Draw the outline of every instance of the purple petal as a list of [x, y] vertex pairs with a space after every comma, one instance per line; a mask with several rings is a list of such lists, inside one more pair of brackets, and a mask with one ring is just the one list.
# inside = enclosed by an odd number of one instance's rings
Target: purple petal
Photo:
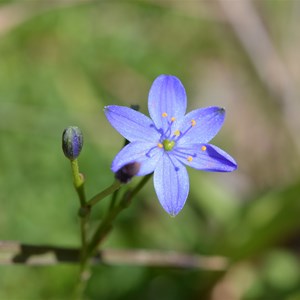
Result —
[[221, 128], [223, 124], [225, 117], [225, 109], [218, 107], [208, 107], [194, 110], [187, 114], [182, 121], [178, 125], [180, 131], [182, 135], [177, 142], [181, 145], [188, 143], [206, 143], [210, 141], [218, 132]]
[[140, 142], [132, 142], [126, 146], [117, 154], [112, 163], [112, 167], [111, 168], [114, 173], [127, 164], [135, 162], [140, 163], [140, 171], [135, 175], [140, 176], [149, 174], [153, 172], [156, 167], [159, 160], [163, 153], [163, 150], [159, 148], [156, 144], [152, 143]]
[[155, 129], [152, 120], [143, 114], [128, 107], [111, 105], [105, 107], [105, 114], [108, 120], [115, 129], [123, 136], [130, 141], [146, 141], [153, 142], [158, 141], [160, 135]]
[[160, 159], [154, 172], [154, 185], [156, 192], [158, 198], [162, 206], [167, 213], [173, 216], [177, 215], [183, 207], [187, 198], [189, 190], [189, 180], [187, 171], [185, 167], [180, 163], [176, 160], [172, 161], [170, 156], [165, 153]]
[[187, 102], [185, 90], [182, 84], [179, 79], [174, 76], [168, 75], [161, 75], [156, 78], [152, 85], [149, 93], [148, 102], [148, 108], [150, 116], [153, 120], [157, 128], [164, 128], [171, 119], [171, 118], [180, 119], [184, 116], [186, 110]]
[[213, 145], [209, 144], [194, 144], [187, 147], [176, 147], [172, 154], [179, 160], [186, 165], [199, 170], [219, 172], [229, 172], [233, 171], [237, 168], [237, 164], [231, 156], [221, 149]]

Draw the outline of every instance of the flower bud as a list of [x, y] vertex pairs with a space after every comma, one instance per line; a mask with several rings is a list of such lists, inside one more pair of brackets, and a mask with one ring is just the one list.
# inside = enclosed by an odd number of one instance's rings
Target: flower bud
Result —
[[126, 165], [119, 169], [115, 174], [115, 178], [119, 180], [122, 183], [128, 183], [132, 178], [134, 176], [139, 172], [140, 168], [140, 163], [136, 162], [134, 162]]
[[83, 144], [83, 136], [81, 131], [79, 127], [73, 126], [68, 126], [64, 131], [62, 137], [62, 148], [65, 155], [68, 159], [72, 160], [76, 159], [79, 155], [81, 151]]

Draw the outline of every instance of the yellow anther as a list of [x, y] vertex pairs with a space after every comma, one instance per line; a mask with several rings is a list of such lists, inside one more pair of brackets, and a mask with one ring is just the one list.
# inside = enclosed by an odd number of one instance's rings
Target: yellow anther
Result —
[[157, 146], [160, 148], [163, 148], [163, 144], [159, 143], [158, 144]]
[[191, 120], [191, 125], [194, 126], [196, 125], [196, 121], [195, 120]]
[[180, 135], [180, 131], [178, 130], [177, 129], [174, 133], [175, 136], [179, 136]]
[[167, 117], [168, 115], [165, 111], [163, 114], [162, 112], [162, 117]]
[[177, 119], [174, 117], [173, 117], [171, 118], [171, 122], [173, 122]]
[[187, 159], [190, 163], [193, 159], [192, 156], [188, 156]]
[[201, 148], [202, 151], [206, 151], [207, 149], [207, 147], [203, 145]]

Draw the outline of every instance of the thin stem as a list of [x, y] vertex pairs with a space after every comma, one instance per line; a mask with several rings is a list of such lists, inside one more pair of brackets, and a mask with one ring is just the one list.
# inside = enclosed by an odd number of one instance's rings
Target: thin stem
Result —
[[91, 207], [109, 195], [113, 193], [120, 188], [121, 184], [120, 182], [116, 180], [113, 184], [101, 192], [96, 195], [87, 202], [86, 205], [87, 206]]
[[109, 207], [109, 210], [112, 210], [114, 208], [117, 201], [117, 198], [120, 190], [116, 190], [112, 195]]
[[114, 220], [122, 210], [129, 206], [130, 203], [133, 197], [138, 193], [151, 177], [153, 175], [151, 174], [143, 177], [137, 185], [132, 191], [128, 190], [123, 196], [123, 197], [117, 206], [111, 208], [108, 213], [95, 232], [90, 243], [88, 247], [87, 254], [88, 257], [92, 256], [100, 244], [103, 239], [110, 230], [112, 228], [112, 224]]
[[78, 161], [79, 160], [75, 159], [71, 161], [71, 165], [73, 177], [73, 182], [79, 198], [80, 202], [80, 210], [85, 213], [80, 214], [80, 221], [81, 243], [82, 245], [80, 255], [80, 270], [79, 279], [76, 291], [76, 298], [80, 298], [85, 288], [87, 281], [89, 277], [89, 271], [88, 260], [86, 259], [87, 255], [87, 237], [86, 235], [88, 227], [88, 221], [90, 210], [86, 208], [86, 199], [84, 187], [84, 176], [80, 173], [79, 168]]
[[142, 179], [137, 185], [131, 192], [129, 196], [130, 197], [129, 200], [131, 200], [143, 187], [149, 180], [152, 176], [152, 174], [151, 174], [144, 176]]
[[[85, 208], [86, 204], [86, 198], [84, 188], [84, 179], [83, 175], [79, 172], [79, 167], [77, 158], [73, 160], [71, 160], [71, 165], [73, 177], [73, 181], [75, 189], [76, 189], [80, 202], [80, 206], [82, 210]], [[85, 255], [87, 244], [86, 233], [87, 229], [88, 213], [87, 213], [81, 216], [81, 227], [80, 225], [81, 231], [81, 237], [83, 257], [85, 257]]]
[[85, 262], [84, 258], [86, 257], [87, 245], [87, 238], [86, 234], [88, 225], [88, 216], [83, 216], [85, 217], [81, 217], [80, 221], [81, 233], [82, 249], [81, 254], [81, 271], [83, 272], [86, 266], [85, 267]]
[[106, 235], [111, 230], [113, 221], [117, 216], [125, 207], [121, 205], [121, 202], [119, 205], [115, 207], [110, 211], [108, 213], [95, 232], [88, 247], [87, 254], [88, 257], [91, 257], [94, 253], [98, 246]]
[[79, 169], [78, 160], [76, 159], [70, 161], [71, 163], [72, 172], [73, 176], [73, 180], [74, 186], [78, 194], [81, 206], [81, 207], [85, 206], [86, 202], [86, 200], [84, 188], [84, 179], [83, 175], [79, 172]]
[[119, 181], [115, 181], [112, 185], [98, 194], [93, 197], [90, 201], [84, 201], [84, 205], [81, 205], [79, 213], [81, 220], [81, 227], [82, 247], [80, 263], [80, 274], [79, 281], [77, 286], [76, 295], [81, 295], [85, 288], [87, 282], [90, 276], [89, 261], [91, 257], [87, 242], [86, 234], [87, 228], [87, 224], [90, 213], [91, 207], [104, 198], [114, 192], [118, 190], [121, 185]]

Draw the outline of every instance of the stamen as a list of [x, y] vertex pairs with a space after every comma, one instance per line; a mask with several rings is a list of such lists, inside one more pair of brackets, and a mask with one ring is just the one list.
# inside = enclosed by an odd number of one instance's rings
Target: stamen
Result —
[[188, 161], [192, 161], [193, 158], [197, 157], [197, 154], [196, 153], [192, 153], [189, 151], [183, 148], [178, 147], [174, 149], [174, 153], [178, 158], [187, 159]]
[[[149, 158], [151, 157], [150, 154], [154, 149], [156, 149], [155, 145], [154, 147], [153, 147], [150, 149], [149, 150], [145, 155]], [[157, 146], [159, 147], [159, 143]]]
[[203, 145], [201, 148], [202, 151], [206, 151], [207, 149], [207, 147]]
[[180, 131], [178, 130], [177, 129], [174, 133], [174, 136], [179, 136], [180, 135]]
[[191, 121], [191, 125], [183, 132], [180, 132], [179, 130], [179, 135], [176, 134], [177, 131], [175, 131], [175, 136], [177, 136], [176, 142], [177, 141], [180, 139], [186, 134], [195, 126], [196, 126], [196, 122], [193, 118]]
[[168, 116], [168, 115], [165, 111], [163, 114], [162, 112], [162, 117], [164, 117], [164, 118]]
[[[175, 117], [172, 117], [170, 121], [168, 121], [168, 127], [166, 131], [164, 132], [163, 137], [167, 139], [170, 139], [171, 137], [171, 129], [174, 122], [175, 121]], [[168, 113], [164, 113], [162, 115], [164, 118], [164, 114], [165, 114], [166, 117], [168, 115], [166, 114]]]
[[163, 134], [163, 129], [161, 128], [158, 129], [154, 124], [150, 124], [149, 127], [155, 129], [159, 134]]
[[163, 148], [163, 144], [162, 143], [158, 143], [157, 147], [158, 145], [158, 148]]
[[180, 168], [177, 166], [175, 164], [171, 157], [172, 156], [168, 156], [176, 172], [179, 171]]

